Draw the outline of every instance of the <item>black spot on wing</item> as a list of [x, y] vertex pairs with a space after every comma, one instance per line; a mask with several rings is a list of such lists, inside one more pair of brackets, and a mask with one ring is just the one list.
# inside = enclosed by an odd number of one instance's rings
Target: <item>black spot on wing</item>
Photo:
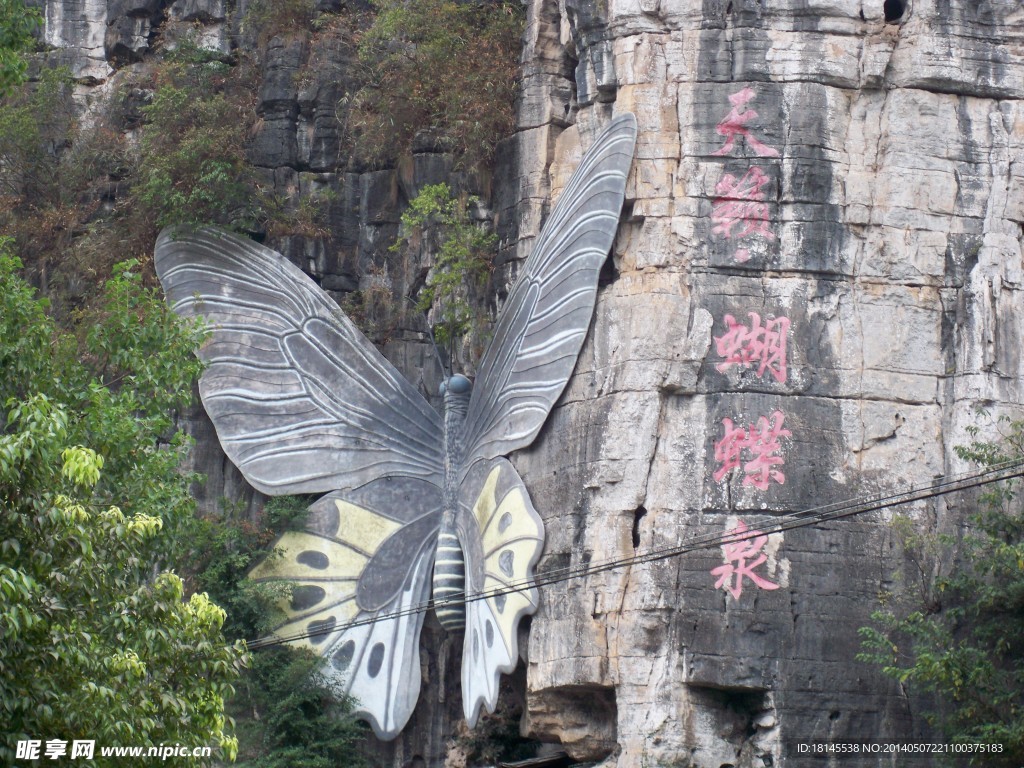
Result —
[[319, 570], [325, 570], [329, 567], [330, 563], [328, 556], [322, 552], [311, 550], [307, 550], [302, 552], [296, 557], [296, 561], [300, 564]]
[[367, 664], [367, 672], [370, 678], [376, 678], [380, 672], [382, 667], [385, 653], [385, 647], [383, 643], [377, 642], [371, 650]]
[[355, 648], [355, 644], [353, 640], [347, 640], [342, 646], [332, 657], [332, 663], [335, 668], [343, 672], [347, 670], [353, 660]]
[[307, 631], [310, 635], [309, 639], [311, 643], [317, 645], [323, 643], [336, 624], [336, 618], [332, 616], [324, 620], [310, 622], [307, 627]]
[[505, 512], [502, 516], [499, 521], [498, 530], [499, 533], [503, 533], [511, 526], [513, 521], [512, 516], [509, 512]]
[[313, 585], [300, 585], [292, 588], [291, 603], [291, 608], [296, 611], [303, 611], [312, 608], [325, 598], [326, 593], [323, 588]]

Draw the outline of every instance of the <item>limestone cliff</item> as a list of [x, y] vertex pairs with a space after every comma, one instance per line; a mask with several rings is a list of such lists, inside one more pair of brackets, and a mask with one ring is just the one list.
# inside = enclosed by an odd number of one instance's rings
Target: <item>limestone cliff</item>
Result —
[[[447, 179], [483, 195], [501, 243], [497, 288], [510, 281], [583, 149], [613, 113], [632, 111], [641, 131], [624, 215], [587, 344], [568, 389], [533, 448], [514, 457], [549, 531], [540, 573], [630, 557], [709, 534], [769, 528], [784, 515], [866, 495], [896, 492], [966, 470], [952, 450], [979, 421], [975, 406], [1018, 416], [1024, 406], [1022, 260], [1024, 197], [1024, 7], [1009, 0], [529, 0], [517, 133], [502, 145], [493, 183], [454, 172], [451, 158], [427, 144], [393, 170], [355, 172], [340, 155], [336, 109], [345, 82], [346, 52], [291, 38], [271, 41], [264, 59], [252, 159], [278, 191], [330, 190], [328, 232], [275, 243], [339, 297], [371, 280], [396, 232], [401, 208], [421, 185]], [[897, 588], [906, 560], [883, 511], [546, 586], [531, 626], [524, 669], [511, 680], [509, 698], [524, 697], [523, 734], [605, 766], [797, 766], [797, 742], [913, 737], [924, 727], [918, 704], [867, 665], [856, 663], [857, 635], [883, 592]], [[80, 78], [83, 104], [145, 55], [157, 28], [198, 21], [210, 47], [239, 45], [237, 21], [215, 0], [49, 0], [45, 38]], [[407, 733], [385, 752], [394, 765], [456, 763], [457, 688], [445, 683], [457, 655], [439, 630], [427, 629], [422, 707]], [[197, 425], [206, 504], [250, 494], [218, 450], [211, 430]], [[435, 392], [438, 374], [418, 333], [394, 333], [385, 350], [412, 380]], [[904, 508], [926, 529], [956, 532], [963, 518], [956, 496]], [[293, 77], [313, 59], [313, 77]]]
[[[546, 201], [605, 116], [624, 109], [638, 114], [641, 130], [628, 211], [588, 345], [562, 406], [532, 451], [516, 458], [549, 525], [546, 567], [612, 559], [683, 542], [706, 532], [769, 526], [776, 516], [870, 493], [897, 491], [964, 470], [952, 450], [978, 420], [974, 406], [1020, 414], [1021, 223], [1024, 216], [1023, 8], [1016, 2], [615, 2], [531, 3], [519, 155], [526, 238]], [[533, 622], [529, 649], [527, 724], [532, 733], [568, 744], [571, 752], [617, 765], [791, 765], [796, 742], [913, 736], [921, 724], [914, 703], [854, 659], [857, 631], [900, 569], [902, 557], [886, 525], [888, 512], [768, 537], [753, 577], [718, 569], [752, 563], [755, 551], [713, 550], [642, 568], [616, 571], [546, 591], [544, 607]], [[950, 530], [959, 524], [958, 510], [940, 500], [908, 510], [926, 526]]]

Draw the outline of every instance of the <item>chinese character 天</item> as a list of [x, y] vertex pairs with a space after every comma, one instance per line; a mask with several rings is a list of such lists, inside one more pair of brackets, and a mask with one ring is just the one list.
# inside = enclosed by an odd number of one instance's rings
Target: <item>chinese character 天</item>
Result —
[[759, 141], [745, 125], [749, 122], [758, 117], [758, 113], [751, 109], [746, 109], [745, 105], [755, 97], [754, 89], [747, 87], [728, 97], [732, 107], [730, 112], [716, 127], [716, 132], [726, 139], [724, 145], [711, 154], [715, 156], [724, 156], [733, 151], [738, 136], [742, 137], [749, 148], [761, 157], [779, 157], [779, 151]]

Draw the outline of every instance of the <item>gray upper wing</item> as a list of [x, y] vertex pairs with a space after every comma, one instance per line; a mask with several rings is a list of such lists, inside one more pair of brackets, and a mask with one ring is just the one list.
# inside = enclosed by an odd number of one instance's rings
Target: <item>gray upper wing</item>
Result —
[[612, 120], [586, 153], [551, 214], [504, 307], [491, 342], [481, 362], [466, 420], [466, 469], [474, 460], [505, 455], [532, 443], [570, 377], [587, 333], [596, 299], [598, 276], [616, 233], [637, 134], [636, 117], [627, 113]]
[[198, 354], [208, 365], [200, 381], [200, 393], [227, 455], [258, 490], [272, 495], [321, 492], [356, 487], [388, 474], [423, 478], [439, 486], [443, 481], [443, 425], [440, 417], [310, 278], [276, 252], [253, 242], [211, 228], [164, 230], [156, 242], [155, 265], [170, 304], [179, 315], [205, 318], [212, 334]]

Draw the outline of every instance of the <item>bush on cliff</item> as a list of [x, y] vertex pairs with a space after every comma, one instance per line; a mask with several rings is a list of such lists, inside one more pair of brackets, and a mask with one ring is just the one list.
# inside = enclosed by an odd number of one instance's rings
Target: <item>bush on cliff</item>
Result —
[[[927, 718], [951, 743], [1001, 745], [1001, 752], [956, 753], [957, 761], [976, 765], [1016, 767], [1024, 764], [1024, 508], [1019, 497], [1019, 481], [1007, 481], [982, 494], [978, 510], [969, 518], [968, 533], [959, 542], [944, 536], [925, 543], [946, 556], [958, 549], [960, 554], [949, 575], [925, 583], [925, 603], [906, 613], [890, 609], [873, 613], [876, 625], [860, 629], [864, 651], [858, 658], [881, 665], [885, 673], [915, 691], [933, 693], [936, 706]], [[998, 441], [978, 441], [957, 450], [961, 457], [992, 468], [1024, 457], [1024, 422], [1002, 421], [1007, 429]]]

